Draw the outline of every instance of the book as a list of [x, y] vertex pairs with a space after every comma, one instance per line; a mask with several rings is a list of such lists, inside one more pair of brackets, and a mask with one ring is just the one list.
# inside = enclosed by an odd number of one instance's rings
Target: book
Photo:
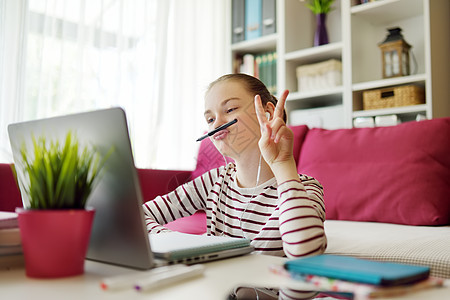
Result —
[[267, 77], [269, 77], [268, 88], [270, 93], [274, 95], [276, 94], [277, 90], [277, 56], [276, 52], [270, 52], [268, 56], [268, 73], [271, 74]]
[[23, 254], [12, 254], [8, 255], [1, 255], [0, 258], [0, 270], [1, 270], [24, 267], [25, 263]]
[[268, 35], [276, 32], [276, 0], [262, 0], [262, 35]]
[[354, 282], [371, 284], [381, 286], [392, 286], [411, 283], [427, 279], [431, 268], [422, 266], [378, 261], [357, 258], [348, 256], [330, 255], [325, 255], [327, 254], [290, 260], [286, 262], [284, 266], [288, 271], [302, 275], [313, 275]]
[[253, 54], [247, 53], [248, 54], [244, 54], [243, 57], [242, 64], [240, 68], [240, 73], [249, 74], [247, 75], [254, 76], [255, 74], [255, 68], [256, 66], [255, 57]]
[[23, 253], [22, 246], [23, 245], [14, 245], [10, 246], [0, 246], [0, 256], [15, 254], [19, 254]]
[[260, 79], [266, 86], [268, 90], [271, 94], [276, 94], [276, 52], [267, 52], [256, 55], [255, 59], [256, 63], [256, 67], [255, 69], [254, 76]]
[[7, 229], [0, 229], [0, 247], [3, 246], [14, 246], [21, 245], [21, 239], [20, 232], [19, 228], [9, 228]]
[[267, 87], [269, 87], [268, 83], [269, 83], [268, 69], [267, 60], [268, 55], [267, 53], [263, 53], [261, 54], [256, 56], [256, 66], [257, 72], [255, 72], [255, 77], [259, 78], [266, 86]]
[[331, 291], [341, 293], [349, 293], [355, 296], [354, 299], [370, 299], [384, 297], [390, 297], [403, 295], [425, 289], [442, 286], [445, 279], [430, 277], [424, 280], [409, 284], [395, 286], [385, 287], [361, 283], [347, 281], [325, 277], [312, 275], [306, 275], [304, 276], [294, 273], [288, 271], [284, 268], [278, 265], [269, 266], [269, 270], [273, 273], [311, 284], [320, 291], [325, 292]]
[[17, 228], [18, 226], [18, 217], [17, 213], [4, 211], [0, 211], [0, 229], [13, 228]]
[[245, 0], [245, 39], [248, 40], [257, 38], [262, 36], [262, 0]]
[[245, 4], [245, 0], [232, 0], [232, 43], [236, 43], [244, 40], [245, 38], [245, 18], [244, 14]]
[[316, 287], [330, 291], [345, 292], [351, 293], [358, 296], [358, 298], [374, 298], [398, 296], [429, 288], [442, 286], [444, 281], [442, 278], [429, 277], [421, 281], [403, 285], [384, 287], [352, 282], [310, 275], [304, 278], [304, 281], [315, 285]]
[[21, 245], [20, 231], [18, 226], [18, 217], [16, 213], [10, 212], [0, 211], [0, 247], [7, 246], [16, 246]]

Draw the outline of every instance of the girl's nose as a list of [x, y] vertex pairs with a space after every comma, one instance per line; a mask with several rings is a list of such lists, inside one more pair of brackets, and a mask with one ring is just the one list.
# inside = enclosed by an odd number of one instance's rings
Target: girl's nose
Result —
[[226, 123], [227, 121], [223, 116], [219, 115], [217, 115], [215, 121], [213, 123], [213, 129], [217, 128], [222, 125]]

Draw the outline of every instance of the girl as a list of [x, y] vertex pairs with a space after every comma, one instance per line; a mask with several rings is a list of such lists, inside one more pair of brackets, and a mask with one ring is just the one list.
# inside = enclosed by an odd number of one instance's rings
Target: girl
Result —
[[209, 131], [235, 119], [239, 122], [209, 137], [221, 154], [234, 160], [224, 166], [209, 171], [166, 195], [147, 202], [143, 205], [149, 234], [169, 231], [162, 225], [180, 217], [191, 215], [199, 210], [205, 210], [207, 217], [207, 234], [249, 238], [256, 252], [292, 258], [323, 253], [327, 243], [323, 225], [325, 218], [322, 187], [318, 181], [311, 177], [298, 174], [293, 155], [293, 133], [286, 125], [286, 116], [284, 107], [288, 91], [284, 92], [279, 102], [269, 92], [262, 82], [254, 77], [243, 74], [228, 74], [211, 83], [206, 92], [204, 114]]

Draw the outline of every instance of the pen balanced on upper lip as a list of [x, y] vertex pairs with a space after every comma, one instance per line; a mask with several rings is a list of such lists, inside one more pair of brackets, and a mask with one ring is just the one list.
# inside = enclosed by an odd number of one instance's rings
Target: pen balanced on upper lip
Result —
[[206, 138], [209, 137], [222, 130], [225, 129], [230, 126], [237, 122], [237, 119], [235, 119], [231, 121], [218, 127], [215, 129], [209, 132], [203, 136], [197, 139], [196, 142], [201, 141]]

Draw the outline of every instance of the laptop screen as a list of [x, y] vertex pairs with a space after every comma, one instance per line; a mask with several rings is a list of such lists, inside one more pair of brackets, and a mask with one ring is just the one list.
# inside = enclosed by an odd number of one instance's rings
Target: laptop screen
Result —
[[[120, 107], [89, 112], [13, 124], [8, 127], [13, 155], [17, 168], [17, 174], [22, 194], [25, 195], [22, 182], [26, 181], [20, 165], [20, 149], [23, 144], [27, 147], [32, 146], [32, 136], [38, 137], [43, 136], [50, 140], [63, 140], [68, 131], [72, 131], [77, 137], [81, 147], [91, 145], [97, 148], [101, 154], [105, 154], [113, 147], [112, 153], [107, 161], [99, 184], [88, 199], [87, 206], [92, 207], [96, 210], [87, 257], [88, 259], [140, 269], [150, 269], [154, 264], [142, 211], [142, 197], [137, 172], [134, 164], [125, 113]], [[28, 200], [24, 197], [24, 206], [27, 206]]]

